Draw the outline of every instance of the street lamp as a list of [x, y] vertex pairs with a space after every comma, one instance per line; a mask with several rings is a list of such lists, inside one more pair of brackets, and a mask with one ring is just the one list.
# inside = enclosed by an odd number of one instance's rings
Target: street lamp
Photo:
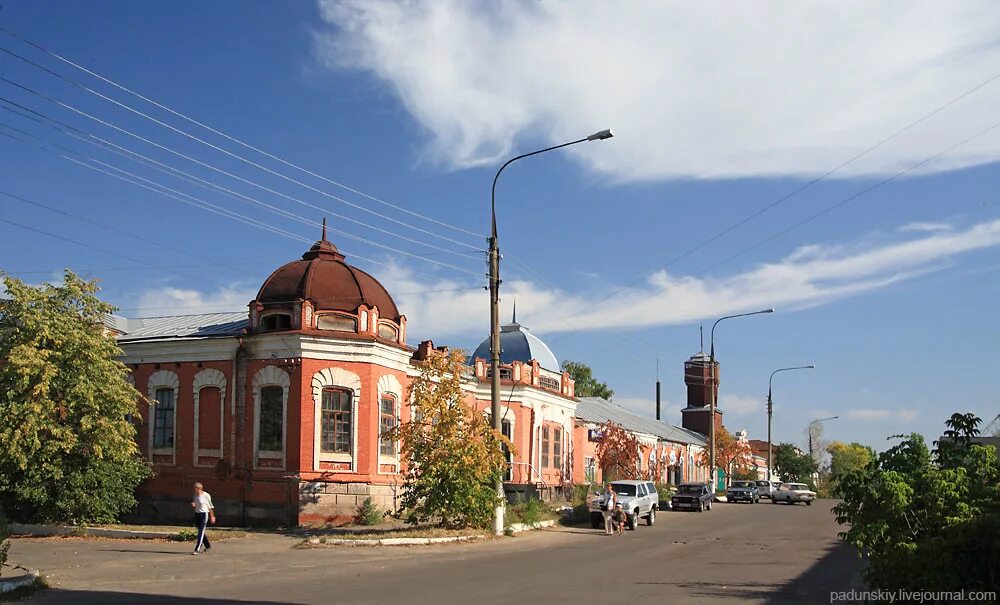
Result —
[[811, 459], [815, 460], [813, 449], [813, 431], [812, 429], [813, 425], [818, 424], [822, 422], [827, 420], [838, 419], [840, 416], [834, 416], [830, 417], [824, 418], [814, 420], [809, 423], [808, 428], [808, 433], [809, 451]]
[[773, 410], [772, 391], [772, 381], [775, 374], [779, 372], [794, 370], [813, 369], [817, 366], [811, 364], [810, 365], [793, 367], [781, 368], [772, 372], [769, 379], [769, 386], [767, 404], [767, 422], [768, 445], [767, 468], [767, 480], [771, 482], [772, 462], [772, 414]]
[[[583, 142], [605, 140], [613, 137], [613, 133], [609, 128], [580, 139], [517, 156], [504, 163], [497, 172], [493, 182], [491, 201], [491, 235], [489, 239], [489, 274], [491, 323], [490, 327], [491, 373], [491, 413], [494, 427], [498, 434], [502, 432], [500, 405], [500, 389], [499, 372], [500, 352], [499, 301], [499, 289], [500, 283], [499, 268], [500, 256], [498, 242], [495, 197], [497, 183], [500, 175], [507, 166], [518, 160]], [[504, 530], [504, 499], [502, 478], [496, 485], [499, 503], [495, 511], [495, 533], [500, 536]]]
[[721, 317], [715, 321], [711, 329], [710, 344], [710, 364], [712, 383], [710, 403], [710, 433], [709, 437], [710, 443], [710, 474], [713, 494], [715, 492], [717, 484], [716, 469], [716, 443], [715, 416], [717, 392], [716, 364], [714, 350], [714, 331], [719, 322], [729, 319], [754, 315], [774, 313], [774, 308], [769, 308], [764, 310]]

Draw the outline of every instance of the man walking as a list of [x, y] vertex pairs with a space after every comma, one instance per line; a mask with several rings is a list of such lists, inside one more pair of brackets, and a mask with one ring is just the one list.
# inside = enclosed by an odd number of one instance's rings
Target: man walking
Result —
[[197, 539], [194, 550], [193, 555], [197, 555], [200, 552], [204, 552], [211, 548], [210, 542], [206, 534], [206, 528], [208, 523], [215, 523], [214, 507], [212, 503], [211, 495], [203, 489], [203, 486], [199, 481], [194, 484], [194, 495], [191, 504], [195, 514], [195, 518], [197, 529]]

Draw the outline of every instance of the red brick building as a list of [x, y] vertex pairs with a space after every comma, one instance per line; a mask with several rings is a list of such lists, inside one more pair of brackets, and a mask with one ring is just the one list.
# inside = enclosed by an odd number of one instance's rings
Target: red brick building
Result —
[[[138, 519], [155, 522], [188, 520], [191, 483], [200, 480], [213, 495], [220, 523], [297, 525], [344, 521], [353, 517], [362, 501], [370, 496], [381, 509], [395, 509], [400, 495], [403, 468], [398, 444], [382, 437], [386, 428], [409, 420], [408, 386], [418, 372], [413, 363], [435, 349], [428, 340], [415, 348], [406, 344], [407, 320], [384, 287], [370, 275], [350, 264], [324, 236], [299, 259], [284, 265], [267, 278], [246, 312], [136, 319], [112, 318], [134, 384], [147, 400], [140, 402], [139, 445], [154, 467], [155, 477], [140, 487]], [[580, 439], [580, 429], [592, 420], [579, 419], [573, 383], [546, 345], [514, 321], [502, 331], [501, 384], [504, 391], [503, 427], [516, 448], [509, 454], [508, 491], [557, 494], [570, 484], [599, 479], [588, 475], [587, 457], [594, 444]], [[488, 342], [471, 355], [465, 388], [467, 404], [487, 413], [490, 399]], [[666, 454], [664, 436], [652, 430], [644, 434], [643, 460]], [[679, 461], [692, 458], [685, 443], [670, 450]], [[661, 433], [671, 425], [650, 420]]]

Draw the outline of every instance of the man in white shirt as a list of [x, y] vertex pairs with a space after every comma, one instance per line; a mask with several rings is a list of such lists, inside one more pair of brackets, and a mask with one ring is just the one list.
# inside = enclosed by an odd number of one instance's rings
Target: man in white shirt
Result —
[[211, 495], [203, 489], [203, 486], [200, 482], [194, 483], [194, 495], [191, 504], [195, 514], [195, 518], [197, 529], [197, 539], [193, 553], [193, 556], [212, 548], [210, 542], [206, 534], [206, 528], [208, 523], [215, 523], [214, 507], [212, 503]]

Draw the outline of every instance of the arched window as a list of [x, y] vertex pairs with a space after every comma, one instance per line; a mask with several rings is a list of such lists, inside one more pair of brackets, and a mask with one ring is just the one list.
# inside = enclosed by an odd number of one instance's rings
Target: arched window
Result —
[[325, 330], [357, 333], [357, 322], [356, 318], [343, 315], [333, 314], [318, 315], [317, 326], [319, 330]]
[[352, 453], [352, 439], [353, 427], [351, 391], [346, 389], [336, 388], [324, 388], [322, 394], [321, 431], [321, 452], [328, 453]]
[[173, 448], [174, 444], [175, 402], [175, 392], [173, 388], [157, 388], [155, 392], [155, 405], [153, 435], [153, 449], [166, 449]]
[[396, 341], [398, 337], [398, 331], [396, 327], [390, 323], [382, 321], [378, 325], [378, 335], [379, 337], [387, 340]]
[[291, 315], [284, 313], [275, 313], [264, 316], [260, 319], [260, 330], [270, 331], [289, 330], [291, 329]]
[[284, 415], [283, 408], [284, 387], [272, 385], [260, 388], [260, 410], [258, 444], [259, 451], [272, 452], [279, 452], [283, 450], [282, 444]]
[[396, 456], [396, 445], [394, 440], [386, 435], [396, 427], [396, 400], [394, 395], [390, 394], [383, 394], [380, 399], [380, 430], [379, 451], [380, 455], [391, 456]]

